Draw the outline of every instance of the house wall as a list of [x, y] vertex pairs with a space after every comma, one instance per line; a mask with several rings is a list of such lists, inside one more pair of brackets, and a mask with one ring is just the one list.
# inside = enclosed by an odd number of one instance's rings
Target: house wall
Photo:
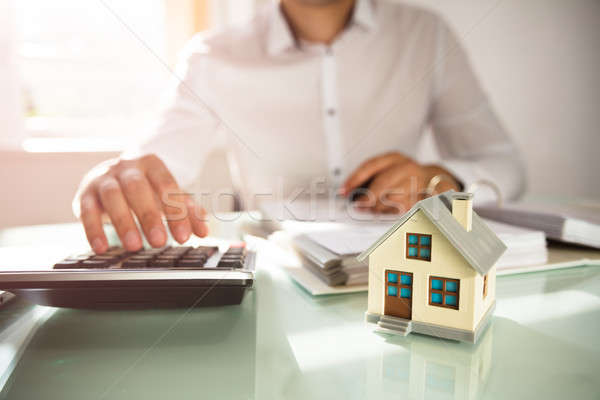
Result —
[[[384, 294], [385, 278], [384, 273], [386, 269], [391, 269], [413, 273], [412, 320], [436, 324], [459, 329], [473, 330], [479, 320], [482, 300], [481, 296], [476, 296], [477, 290], [477, 279], [481, 279], [478, 273], [469, 266], [462, 256], [426, 216], [420, 211], [418, 211], [410, 218], [369, 256], [369, 287], [368, 312], [383, 315], [384, 311]], [[431, 275], [457, 279], [460, 279], [459, 298], [459, 310], [428, 305], [429, 279]], [[406, 258], [406, 232], [432, 234], [432, 253], [430, 262]]]
[[487, 296], [483, 299], [483, 276], [477, 275], [475, 279], [475, 296], [480, 298], [483, 300], [475, 302], [475, 321], [476, 323], [481, 320], [481, 319], [494, 302], [496, 293], [496, 267], [494, 266], [489, 270], [488, 275], [488, 281]]

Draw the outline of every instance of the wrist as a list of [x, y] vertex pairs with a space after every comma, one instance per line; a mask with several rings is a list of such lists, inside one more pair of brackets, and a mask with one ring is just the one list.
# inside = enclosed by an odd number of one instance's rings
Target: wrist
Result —
[[451, 173], [445, 169], [437, 165], [433, 164], [429, 164], [422, 167], [424, 171], [425, 183], [427, 184], [436, 176], [440, 176], [444, 178], [440, 182], [435, 189], [436, 192], [443, 192], [448, 190], [453, 189], [457, 191], [462, 191], [464, 186], [460, 180], [458, 179]]

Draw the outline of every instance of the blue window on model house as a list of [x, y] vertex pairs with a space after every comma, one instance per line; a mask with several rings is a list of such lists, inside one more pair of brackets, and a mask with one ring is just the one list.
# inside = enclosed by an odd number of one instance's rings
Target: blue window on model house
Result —
[[431, 261], [431, 254], [432, 238], [430, 234], [407, 233], [406, 257], [410, 259], [414, 259], [426, 261]]
[[386, 276], [386, 292], [387, 296], [405, 298], [411, 298], [412, 294], [412, 273], [398, 271], [394, 272], [388, 270], [385, 272]]
[[459, 294], [460, 280], [455, 279], [431, 276], [429, 282], [429, 293], [430, 291], [429, 304], [431, 305], [459, 310]]

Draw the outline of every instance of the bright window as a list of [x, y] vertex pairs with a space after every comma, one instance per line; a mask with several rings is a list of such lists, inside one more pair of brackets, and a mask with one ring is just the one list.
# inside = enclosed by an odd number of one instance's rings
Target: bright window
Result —
[[431, 246], [432, 244], [431, 235], [425, 234], [407, 233], [406, 257], [410, 259], [415, 259], [427, 261], [431, 261]]
[[219, 29], [236, 21], [249, 18], [254, 13], [258, 0], [195, 0], [185, 1], [157, 0], [112, 0], [100, 1], [60, 0], [9, 0], [14, 10], [15, 22], [10, 44], [14, 44], [21, 81], [18, 85], [23, 98], [25, 119], [24, 149], [33, 152], [60, 151], [120, 151], [140, 141], [150, 133], [161, 108], [165, 91], [178, 80], [173, 71], [177, 59], [176, 55], [195, 32], [212, 27]]
[[430, 291], [429, 304], [441, 307], [456, 309], [459, 309], [459, 296], [460, 280], [440, 277], [435, 277], [431, 276], [429, 280], [429, 287]]
[[388, 282], [391, 283], [397, 283], [398, 281], [398, 277], [397, 273], [388, 273]]
[[457, 300], [456, 296], [452, 295], [445, 295], [445, 304], [448, 305], [453, 306], [457, 306]]
[[488, 278], [488, 274], [487, 274], [483, 276], [483, 297], [484, 299], [487, 295]]
[[404, 298], [407, 299], [412, 299], [412, 273], [399, 271], [393, 271], [385, 270], [386, 290], [387, 296]]
[[[157, 59], [165, 60], [166, 38], [164, 0], [135, 0], [99, 2], [84, 2], [77, 0], [18, 0], [13, 3], [16, 11], [17, 46], [26, 112], [26, 129], [29, 137], [35, 139], [59, 138], [72, 139], [71, 143], [81, 143], [81, 137], [89, 138], [98, 146], [109, 146], [99, 150], [118, 150], [124, 148], [133, 140], [138, 139], [149, 123], [152, 115], [157, 112], [161, 94], [173, 77]], [[141, 39], [136, 39], [129, 29]]]
[[456, 292], [457, 290], [457, 281], [446, 281], [446, 291], [452, 292]]

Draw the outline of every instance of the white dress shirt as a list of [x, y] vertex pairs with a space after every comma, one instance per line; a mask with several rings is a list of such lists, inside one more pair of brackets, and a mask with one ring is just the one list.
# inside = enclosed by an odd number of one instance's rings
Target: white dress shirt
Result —
[[483, 179], [495, 182], [509, 199], [518, 195], [523, 187], [522, 168], [517, 152], [495, 115], [472, 70], [465, 52], [445, 22], [434, 13], [410, 6], [379, 1], [357, 0], [351, 21], [331, 46], [296, 41], [278, 4], [270, 4], [250, 21], [222, 32], [195, 36], [187, 47], [179, 69], [180, 79], [153, 138], [141, 148], [143, 153], [156, 153], [169, 167], [182, 186], [190, 185], [199, 174], [208, 153], [218, 146], [226, 146], [235, 167], [233, 172], [248, 207], [254, 207], [261, 195], [277, 192], [284, 195], [308, 186], [317, 179], [324, 178], [330, 187], [336, 187], [363, 161], [386, 152], [397, 151], [413, 158], [425, 128], [431, 124], [441, 158], [438, 164], [448, 170], [465, 185]]

